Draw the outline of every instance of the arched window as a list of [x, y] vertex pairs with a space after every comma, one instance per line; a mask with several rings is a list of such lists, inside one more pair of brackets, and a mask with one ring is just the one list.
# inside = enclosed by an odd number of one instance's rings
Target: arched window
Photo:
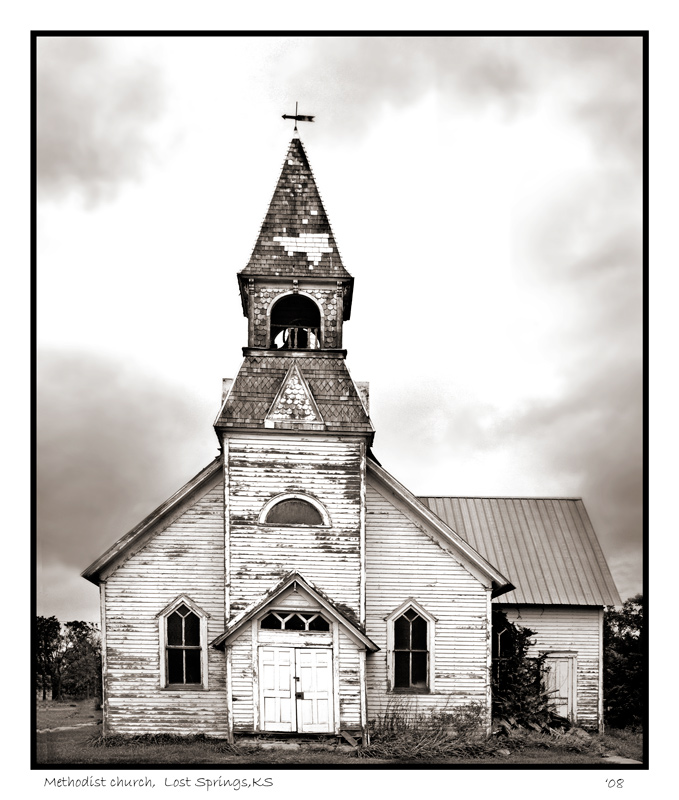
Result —
[[308, 297], [295, 293], [283, 297], [277, 301], [271, 311], [270, 334], [271, 347], [279, 349], [316, 349], [320, 347], [321, 318], [319, 309], [315, 302]]
[[327, 512], [317, 500], [308, 496], [295, 494], [290, 494], [273, 498], [265, 505], [260, 515], [260, 524], [266, 524], [286, 526], [290, 525], [321, 526], [328, 526], [330, 522]]
[[435, 619], [428, 614], [414, 601], [404, 603], [387, 618], [388, 656], [391, 688], [395, 692], [433, 692], [433, 667], [434, 629]]
[[207, 688], [207, 614], [200, 610], [186, 595], [181, 595], [159, 614], [161, 650], [161, 686], [168, 688]]
[[411, 608], [405, 612], [394, 621], [394, 689], [426, 689], [428, 685], [428, 649], [427, 622]]

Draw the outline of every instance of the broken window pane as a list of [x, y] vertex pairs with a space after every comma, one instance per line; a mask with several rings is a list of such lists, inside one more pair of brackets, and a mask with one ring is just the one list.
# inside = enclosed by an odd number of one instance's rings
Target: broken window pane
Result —
[[427, 688], [427, 652], [412, 652], [412, 665], [411, 676], [412, 686], [415, 688]]
[[188, 646], [200, 646], [200, 622], [198, 616], [191, 612], [184, 618], [184, 644]]
[[309, 631], [329, 631], [330, 627], [328, 622], [324, 618], [319, 615], [314, 619], [309, 622]]
[[167, 618], [167, 641], [168, 645], [182, 646], [183, 642], [182, 636], [183, 622], [182, 618], [176, 611]]
[[183, 649], [167, 649], [168, 684], [184, 683], [183, 662]]
[[394, 652], [394, 684], [395, 688], [410, 688], [410, 653], [403, 651]]
[[412, 639], [412, 650], [427, 650], [427, 623], [422, 617], [418, 616], [411, 621]]
[[200, 653], [200, 649], [188, 649], [183, 651], [185, 659], [185, 682], [189, 684], [201, 683]]
[[394, 622], [394, 645], [396, 649], [410, 649], [410, 624], [408, 620], [405, 616], [401, 616]]
[[285, 629], [298, 631], [306, 629], [306, 625], [304, 620], [298, 614], [294, 614], [285, 622]]

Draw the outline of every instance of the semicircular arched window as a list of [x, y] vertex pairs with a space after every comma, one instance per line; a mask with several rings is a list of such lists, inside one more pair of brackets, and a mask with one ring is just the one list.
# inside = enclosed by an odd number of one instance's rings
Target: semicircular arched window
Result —
[[325, 524], [322, 516], [318, 509], [308, 501], [297, 498], [290, 498], [282, 500], [271, 507], [265, 517], [264, 522], [268, 524], [289, 525], [298, 525], [321, 526]]

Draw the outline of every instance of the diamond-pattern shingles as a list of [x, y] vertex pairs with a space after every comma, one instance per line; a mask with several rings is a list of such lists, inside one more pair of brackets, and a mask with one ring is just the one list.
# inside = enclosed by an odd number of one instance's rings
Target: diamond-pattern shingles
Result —
[[235, 380], [215, 425], [219, 427], [263, 428], [265, 420], [293, 362], [298, 368], [309, 389], [327, 431], [358, 432], [373, 433], [373, 428], [347, 369], [343, 357], [339, 354], [304, 356], [266, 353], [262, 355], [247, 355]]
[[241, 274], [255, 276], [334, 277], [338, 279], [351, 277], [344, 267], [304, 148], [299, 138], [292, 138], [280, 177], [249, 262]]

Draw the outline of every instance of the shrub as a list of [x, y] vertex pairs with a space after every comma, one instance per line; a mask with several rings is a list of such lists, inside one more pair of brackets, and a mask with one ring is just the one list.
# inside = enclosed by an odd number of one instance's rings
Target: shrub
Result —
[[370, 745], [364, 744], [357, 753], [359, 757], [383, 758], [406, 761], [415, 760], [437, 760], [458, 757], [483, 755], [492, 752], [493, 748], [486, 735], [486, 717], [482, 703], [473, 703], [460, 707], [447, 707], [442, 710], [419, 711], [416, 698], [400, 697], [391, 700], [384, 711], [370, 723]]
[[501, 732], [523, 726], [536, 731], [568, 726], [568, 722], [556, 714], [550, 693], [545, 688], [543, 678], [545, 655], [533, 657], [527, 655], [532, 643], [533, 631], [510, 622], [501, 609], [494, 609], [492, 621], [493, 637], [493, 655], [492, 666], [493, 718]]

